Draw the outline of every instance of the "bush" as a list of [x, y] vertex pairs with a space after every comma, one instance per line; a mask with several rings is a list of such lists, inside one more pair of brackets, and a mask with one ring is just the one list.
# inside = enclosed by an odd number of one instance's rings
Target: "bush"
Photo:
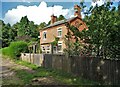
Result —
[[2, 50], [2, 54], [8, 56], [10, 56], [12, 53], [12, 51], [10, 51], [9, 47], [6, 47], [1, 49]]
[[3, 55], [4, 55], [8, 56], [12, 58], [16, 58], [20, 57], [22, 51], [23, 52], [28, 52], [28, 47], [26, 42], [20, 41], [16, 41], [18, 42], [11, 42], [9, 47], [3, 48], [2, 51]]

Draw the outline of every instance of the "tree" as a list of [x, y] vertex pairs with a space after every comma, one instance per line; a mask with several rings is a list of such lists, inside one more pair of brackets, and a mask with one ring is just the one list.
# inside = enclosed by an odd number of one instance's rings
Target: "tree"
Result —
[[[23, 39], [27, 39], [25, 41], [30, 41], [30, 38], [32, 38], [38, 40], [39, 33], [38, 26], [39, 25], [35, 25], [33, 21], [29, 21], [26, 15], [25, 17], [22, 17], [20, 21], [21, 22], [16, 23], [13, 27], [17, 30], [17, 39], [20, 39], [22, 36]], [[24, 37], [26, 38], [23, 38]], [[27, 38], [27, 37], [28, 37], [29, 38]], [[28, 39], [29, 39], [29, 40], [28, 40]]]
[[[70, 31], [69, 33], [66, 37], [67, 41], [66, 40], [67, 44], [66, 45], [68, 46], [67, 50], [69, 54], [76, 55], [80, 55], [82, 52], [85, 56], [88, 52], [90, 55], [94, 55], [100, 57], [100, 56], [104, 58], [120, 58], [120, 38], [120, 23], [119, 8], [117, 11], [115, 7], [111, 7], [112, 2], [108, 2], [103, 5], [98, 7], [97, 5], [93, 8], [94, 7], [90, 7], [90, 9], [86, 12], [85, 13], [86, 15], [83, 21], [87, 24], [88, 29], [84, 29], [81, 33], [76, 27], [68, 25], [67, 26], [73, 34], [72, 35]], [[76, 39], [76, 42], [71, 42], [70, 38], [74, 36], [75, 38], [73, 39]], [[84, 3], [81, 3], [82, 8], [84, 11]], [[81, 41], [80, 43], [77, 39], [80, 39]], [[82, 41], [85, 44], [83, 45], [82, 45]], [[82, 46], [82, 48], [82, 49], [78, 47]]]
[[39, 28], [42, 29], [45, 27], [46, 27], [47, 24], [45, 22], [41, 22], [43, 23], [40, 23]]
[[120, 40], [117, 38], [120, 38], [120, 26], [119, 28], [120, 23], [120, 21], [119, 23], [120, 17], [117, 15], [119, 15], [116, 11], [115, 7], [114, 7], [111, 9], [110, 9], [112, 2], [108, 2], [103, 5], [98, 7], [97, 4], [94, 8], [90, 9], [88, 13], [92, 13], [91, 14], [90, 16], [87, 15], [84, 20], [86, 23], [88, 27], [88, 30], [83, 30], [80, 35], [80, 37], [86, 41], [87, 43], [92, 44], [93, 48], [94, 47], [92, 50], [96, 53], [97, 56], [101, 56], [105, 58], [107, 57], [110, 58], [119, 58], [120, 56], [120, 50], [119, 52], [120, 46], [119, 44]]
[[65, 50], [64, 48], [64, 52], [69, 56], [74, 56], [72, 55], [77, 56], [87, 56], [90, 55], [88, 56], [92, 55], [88, 53], [91, 53], [89, 52], [87, 44], [82, 43], [80, 39], [81, 34], [79, 30], [77, 30], [79, 29], [73, 26], [68, 23], [65, 24], [68, 29], [69, 29], [67, 35], [65, 37], [65, 43], [67, 47]]
[[6, 47], [10, 44], [9, 40], [10, 42], [9, 37], [10, 39], [9, 35], [10, 37], [9, 32], [9, 31], [11, 28], [10, 24], [4, 24], [4, 22], [2, 22], [2, 39], [1, 37], [2, 41], [2, 47]]
[[66, 18], [62, 15], [60, 15], [57, 19], [57, 21], [64, 20]]
[[17, 31], [18, 35], [18, 36], [22, 36], [30, 34], [29, 33], [29, 21], [27, 17], [26, 15], [24, 18], [23, 16], [18, 24], [18, 33]]
[[0, 36], [0, 40], [2, 41], [2, 47], [7, 47], [10, 43], [10, 42], [14, 41], [16, 36], [17, 36], [17, 32], [16, 29], [9, 24], [5, 24], [2, 20], [1, 22], [1, 26], [3, 27], [0, 28], [2, 32]]

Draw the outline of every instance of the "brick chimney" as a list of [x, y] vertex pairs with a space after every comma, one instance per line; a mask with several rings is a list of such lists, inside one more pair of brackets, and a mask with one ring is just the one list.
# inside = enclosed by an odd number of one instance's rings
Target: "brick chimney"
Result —
[[57, 16], [55, 16], [53, 15], [55, 14], [51, 15], [51, 24], [55, 24], [53, 23], [57, 21]]
[[74, 7], [74, 12], [75, 10], [74, 15], [75, 16], [82, 18], [81, 17], [81, 10], [80, 6], [76, 5]]

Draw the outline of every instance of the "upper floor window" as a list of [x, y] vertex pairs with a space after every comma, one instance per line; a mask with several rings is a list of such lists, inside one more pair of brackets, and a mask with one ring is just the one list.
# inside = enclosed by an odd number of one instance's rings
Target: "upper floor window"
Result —
[[58, 28], [58, 37], [62, 37], [62, 29], [60, 28]]
[[43, 33], [43, 39], [46, 39], [47, 38], [47, 34], [45, 30]]

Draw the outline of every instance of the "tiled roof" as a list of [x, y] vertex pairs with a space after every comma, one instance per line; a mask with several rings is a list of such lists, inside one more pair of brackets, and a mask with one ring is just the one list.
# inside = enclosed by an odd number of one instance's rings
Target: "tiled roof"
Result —
[[66, 22], [70, 21], [76, 18], [77, 17], [74, 17], [67, 19], [55, 22], [53, 23], [55, 24], [51, 24], [42, 29], [42, 30], [45, 29], [52, 27], [57, 25], [62, 24]]

